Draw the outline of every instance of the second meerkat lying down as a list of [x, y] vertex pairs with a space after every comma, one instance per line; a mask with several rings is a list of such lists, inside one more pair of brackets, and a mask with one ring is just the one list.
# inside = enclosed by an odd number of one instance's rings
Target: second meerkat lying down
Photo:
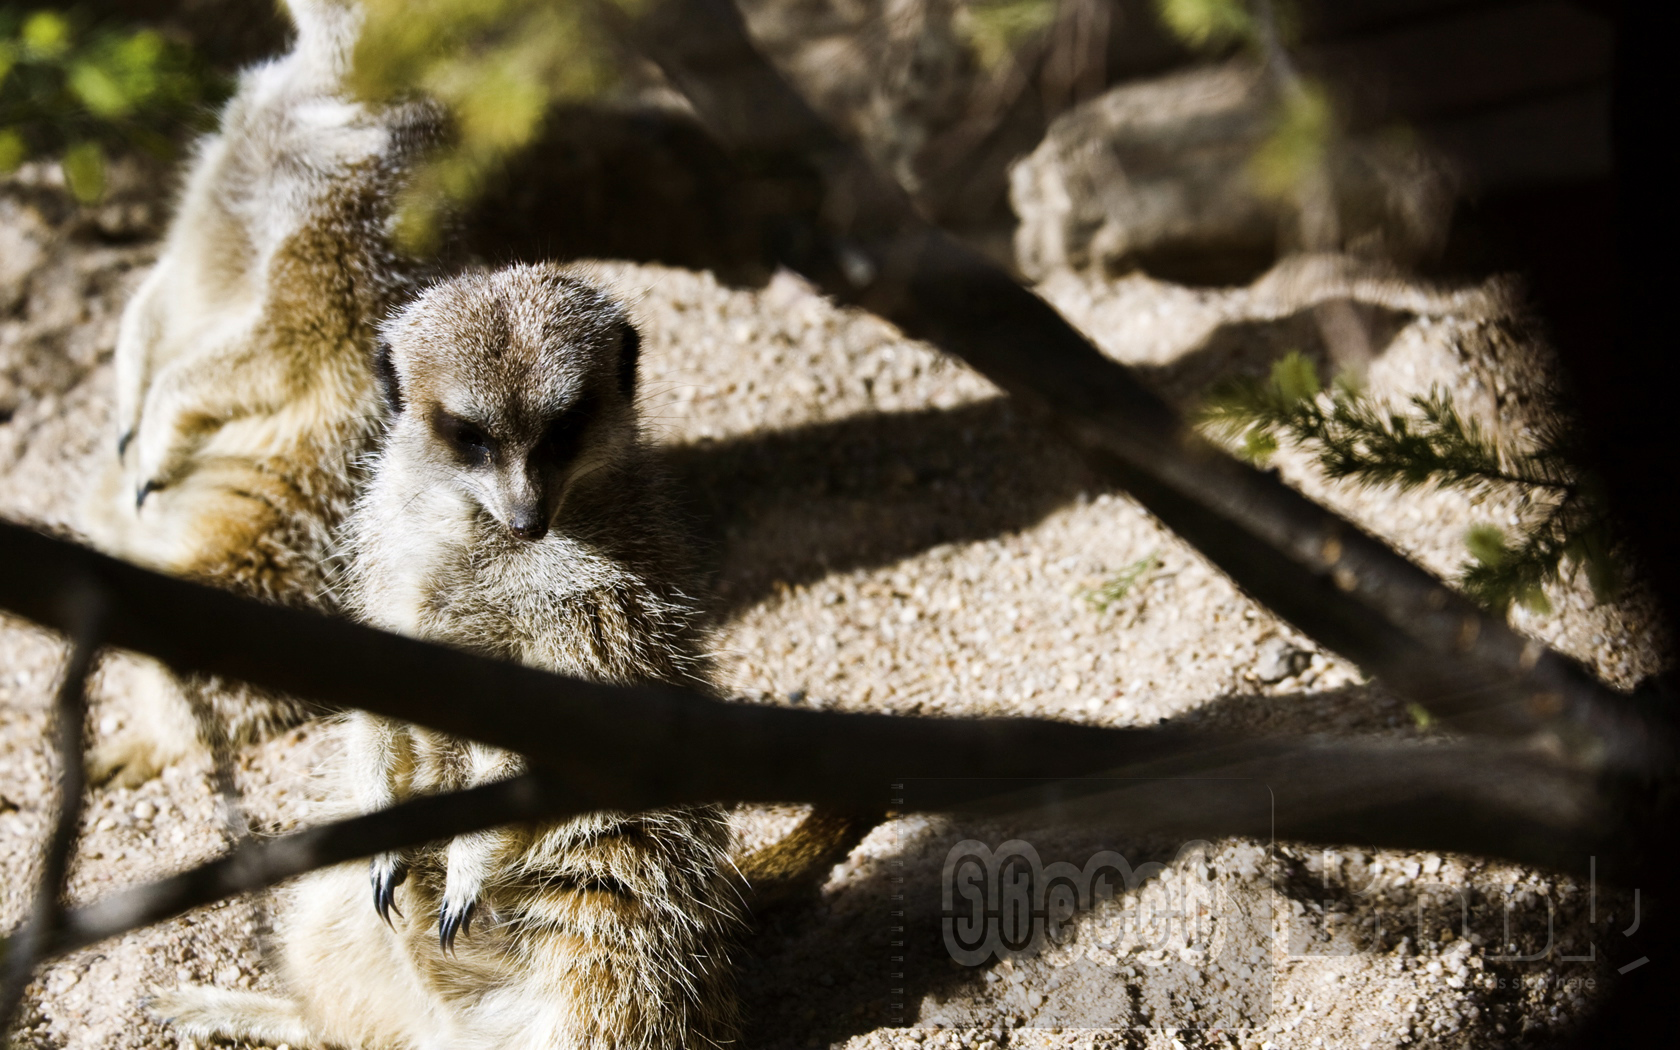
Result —
[[[680, 537], [646, 462], [634, 403], [638, 340], [619, 303], [555, 266], [543, 264], [461, 276], [433, 287], [385, 325], [381, 373], [394, 416], [346, 531], [347, 604], [361, 619], [393, 630], [596, 680], [705, 685], [708, 665], [701, 651]], [[737, 1017], [727, 950], [741, 913], [738, 887], [726, 869], [727, 823], [715, 806], [636, 814], [602, 813], [550, 825], [492, 830], [373, 861], [336, 868], [306, 877], [290, 891], [277, 928], [286, 998], [197, 988], [160, 996], [153, 1010], [196, 1038], [224, 1036], [316, 1046], [704, 1048], [732, 1040]], [[348, 720], [348, 791], [361, 808], [511, 776], [523, 766], [517, 755], [359, 712]]]
[[[196, 143], [161, 256], [124, 309], [115, 349], [114, 453], [83, 500], [81, 529], [109, 554], [264, 600], [296, 607], [331, 609], [326, 597], [332, 541], [363, 480], [359, 465], [373, 447], [381, 420], [373, 367], [376, 323], [411, 294], [427, 264], [399, 250], [390, 233], [392, 208], [412, 168], [441, 133], [438, 107], [418, 99], [384, 107], [363, 103], [345, 86], [363, 15], [349, 0], [285, 0], [298, 34], [292, 51], [244, 71], [215, 131]], [[148, 660], [136, 684], [128, 726], [100, 740], [90, 758], [90, 778], [133, 787], [218, 740], [254, 743], [320, 712], [314, 705], [241, 686], [175, 676]]]

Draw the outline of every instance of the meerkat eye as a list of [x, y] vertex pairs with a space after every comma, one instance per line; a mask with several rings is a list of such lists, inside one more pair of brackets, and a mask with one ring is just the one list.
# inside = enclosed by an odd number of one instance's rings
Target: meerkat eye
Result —
[[560, 464], [575, 458], [582, 445], [584, 434], [594, 414], [595, 403], [593, 398], [586, 397], [571, 408], [550, 422], [544, 432], [539, 445], [539, 452], [549, 463]]
[[494, 440], [472, 423], [439, 409], [434, 416], [434, 428], [443, 439], [457, 450], [476, 459], [486, 458], [494, 451]]
[[552, 422], [544, 432], [539, 447], [542, 457], [552, 463], [562, 463], [574, 458], [581, 444], [583, 425], [583, 421], [569, 414]]

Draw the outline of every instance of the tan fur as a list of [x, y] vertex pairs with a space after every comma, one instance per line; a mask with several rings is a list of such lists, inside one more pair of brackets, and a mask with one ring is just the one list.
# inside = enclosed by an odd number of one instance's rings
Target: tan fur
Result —
[[[353, 7], [338, 0], [291, 0], [301, 36], [293, 54], [246, 74], [217, 134], [201, 146], [161, 260], [125, 314], [117, 355], [119, 428], [127, 444], [89, 503], [89, 530], [113, 553], [280, 603], [334, 607], [326, 562], [339, 523], [368, 474], [359, 464], [379, 433], [372, 327], [406, 291], [412, 270], [387, 244], [386, 217], [410, 157], [432, 131], [426, 108], [373, 112], [345, 100], [341, 82], [357, 23]], [[724, 875], [725, 825], [713, 807], [633, 815], [604, 814], [548, 828], [498, 830], [376, 861], [374, 887], [364, 864], [315, 873], [288, 890], [278, 931], [287, 998], [191, 987], [159, 997], [153, 1006], [190, 1036], [365, 1047], [705, 1047], [731, 1039], [736, 1015], [725, 948], [740, 909], [735, 884]], [[560, 470], [488, 472], [467, 485], [461, 463], [443, 463], [411, 410], [398, 414], [346, 537], [356, 555], [341, 595], [356, 616], [400, 631], [599, 680], [703, 683], [707, 675], [670, 519], [648, 474], [630, 395], [612, 396], [625, 332], [621, 307], [549, 266], [464, 277], [434, 289], [386, 328], [409, 405], [442, 404], [451, 391], [483, 394], [481, 405], [526, 428], [590, 382], [605, 396], [579, 453]], [[345, 722], [356, 773], [340, 794], [360, 808], [509, 775], [521, 766], [516, 756], [401, 724], [353, 714]], [[133, 736], [104, 744], [94, 770], [137, 781], [194, 748], [200, 729], [160, 668]], [[306, 713], [297, 703], [191, 683], [216, 732], [245, 741]], [[795, 876], [839, 858], [796, 837], [806, 867], [766, 853], [751, 870]], [[552, 531], [538, 541], [509, 534], [510, 513], [539, 504]], [[458, 922], [477, 916], [446, 953], [439, 944], [440, 919]], [[400, 910], [381, 922], [375, 893], [390, 892]]]
[[[406, 633], [601, 681], [705, 684], [693, 604], [684, 592], [680, 540], [645, 462], [634, 406], [634, 334], [617, 303], [554, 266], [522, 266], [459, 277], [432, 289], [387, 325], [396, 412], [366, 489], [347, 525], [347, 606], [364, 620]], [[213, 1031], [296, 1041], [287, 1021], [266, 1032], [261, 1019], [301, 1016], [318, 1044], [351, 1046], [705, 1048], [733, 1038], [735, 1008], [726, 948], [738, 922], [739, 896], [726, 866], [727, 825], [715, 806], [632, 814], [599, 813], [551, 826], [492, 829], [435, 847], [376, 858], [371, 869], [344, 868], [312, 876], [293, 893], [280, 926], [282, 971], [297, 1010], [253, 1003]], [[367, 811], [410, 796], [503, 779], [523, 769], [518, 755], [358, 712], [347, 719], [350, 791]], [[215, 1013], [187, 992], [161, 1001], [160, 1010], [197, 1025]]]
[[[342, 84], [361, 15], [345, 0], [292, 0], [300, 40], [293, 53], [245, 73], [216, 133], [200, 144], [161, 258], [123, 313], [116, 352], [118, 453], [84, 505], [84, 525], [95, 541], [116, 555], [277, 603], [323, 605], [329, 544], [358, 484], [356, 463], [375, 437], [378, 417], [371, 369], [374, 325], [408, 286], [411, 267], [392, 250], [385, 231], [390, 203], [410, 157], [430, 132], [431, 116], [423, 106], [374, 111], [346, 99]], [[142, 780], [197, 746], [191, 725], [160, 667], [128, 737], [108, 741], [95, 753], [92, 773], [102, 779], [120, 771], [127, 783]], [[297, 702], [192, 684], [237, 742], [300, 719], [307, 710]]]

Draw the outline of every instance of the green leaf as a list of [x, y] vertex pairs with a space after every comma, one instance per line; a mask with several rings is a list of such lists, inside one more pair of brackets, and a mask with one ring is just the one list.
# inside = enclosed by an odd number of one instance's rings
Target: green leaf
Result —
[[15, 171], [28, 157], [28, 148], [22, 136], [13, 128], [0, 129], [0, 175], [8, 175]]
[[84, 204], [97, 202], [104, 194], [105, 187], [106, 165], [103, 153], [97, 143], [81, 142], [70, 147], [61, 159], [60, 164], [69, 190], [76, 199]]
[[166, 40], [159, 34], [150, 30], [142, 30], [118, 42], [112, 51], [113, 64], [128, 74], [153, 74], [162, 67], [168, 57]]
[[991, 70], [1011, 57], [1022, 44], [1047, 29], [1054, 23], [1058, 9], [1057, 0], [979, 0], [967, 6], [964, 30], [982, 67]]
[[1536, 615], [1549, 615], [1552, 610], [1552, 606], [1541, 585], [1537, 583], [1531, 583], [1520, 588], [1516, 598], [1517, 602]]
[[93, 115], [109, 119], [126, 116], [132, 110], [132, 102], [122, 85], [103, 69], [90, 63], [78, 62], [71, 67], [67, 80], [72, 91]]
[[1279, 446], [1276, 438], [1269, 430], [1258, 426], [1246, 431], [1241, 453], [1245, 458], [1257, 464], [1263, 464], [1277, 452]]
[[1254, 22], [1242, 0], [1156, 0], [1156, 7], [1162, 22], [1184, 42], [1195, 47], [1215, 48], [1231, 41], [1249, 41], [1255, 34]]
[[1285, 95], [1271, 131], [1255, 153], [1250, 164], [1250, 173], [1260, 191], [1270, 197], [1290, 198], [1307, 177], [1324, 163], [1334, 132], [1334, 117], [1328, 93], [1316, 85], [1308, 84]]
[[1466, 544], [1471, 554], [1481, 563], [1491, 569], [1498, 569], [1508, 558], [1510, 551], [1506, 544], [1504, 535], [1500, 529], [1488, 524], [1478, 524], [1470, 528], [1466, 537]]
[[1364, 397], [1366, 389], [1364, 379], [1355, 371], [1348, 369], [1340, 372], [1332, 382], [1333, 397], [1339, 402], [1354, 402]]
[[351, 85], [354, 92], [368, 101], [381, 102], [422, 93], [449, 111], [453, 119], [453, 140], [419, 168], [397, 206], [394, 230], [400, 244], [412, 247], [437, 243], [439, 232], [430, 228], [447, 210], [476, 196], [490, 171], [536, 136], [548, 111], [558, 102], [597, 96], [619, 77], [619, 52], [610, 44], [602, 16], [614, 8], [633, 12], [643, 0], [607, 0], [602, 4], [555, 3], [551, 0], [364, 0], [365, 23], [357, 43]]
[[29, 17], [23, 24], [20, 36], [26, 48], [32, 57], [39, 59], [53, 59], [63, 56], [71, 47], [71, 28], [68, 20], [58, 13], [50, 11], [39, 11]]
[[1300, 352], [1292, 350], [1274, 364], [1271, 375], [1272, 387], [1282, 403], [1292, 405], [1315, 398], [1322, 390], [1316, 367], [1313, 362]]

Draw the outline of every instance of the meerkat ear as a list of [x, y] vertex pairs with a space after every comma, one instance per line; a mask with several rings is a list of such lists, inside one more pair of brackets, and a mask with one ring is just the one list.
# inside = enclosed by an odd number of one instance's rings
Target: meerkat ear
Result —
[[393, 414], [400, 413], [403, 407], [403, 401], [398, 376], [393, 362], [391, 346], [384, 338], [377, 338], [376, 343], [374, 361], [374, 372], [379, 391], [388, 408]]
[[618, 363], [618, 377], [621, 390], [627, 401], [634, 402], [637, 390], [639, 357], [641, 341], [638, 332], [632, 324], [627, 321], [621, 323], [621, 344]]

